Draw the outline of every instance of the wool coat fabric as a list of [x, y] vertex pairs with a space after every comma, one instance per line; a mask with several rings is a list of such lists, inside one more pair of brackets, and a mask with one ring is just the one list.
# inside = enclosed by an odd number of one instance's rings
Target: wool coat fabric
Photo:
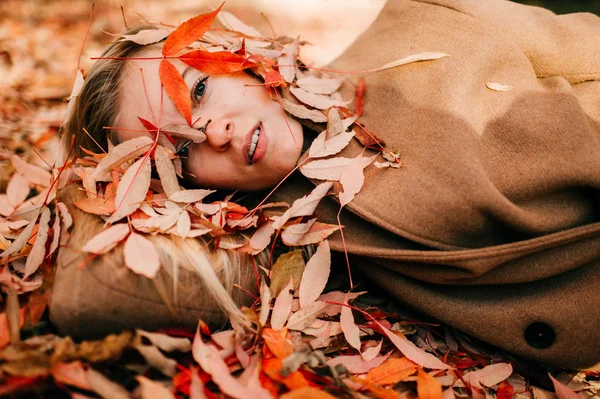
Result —
[[[600, 312], [597, 289], [600, 284], [600, 18], [586, 13], [558, 16], [546, 10], [498, 0], [389, 0], [376, 21], [330, 68], [345, 71], [367, 70], [418, 52], [445, 52], [450, 57], [407, 65], [363, 76], [368, 87], [362, 123], [387, 142], [387, 148], [401, 152], [402, 169], [366, 167], [364, 188], [340, 215], [351, 262], [397, 299], [463, 331], [526, 358], [565, 367], [586, 367], [600, 361]], [[126, 327], [154, 328], [172, 324], [175, 316], [183, 324], [194, 325], [198, 317], [209, 317], [192, 295], [193, 276], [184, 275], [174, 306], [166, 307], [151, 283], [125, 269], [116, 279], [98, 260], [83, 270], [76, 269], [83, 256], [72, 248], [61, 249], [54, 293], [50, 305], [52, 318], [62, 332], [78, 336], [96, 335]], [[312, 183], [298, 175], [280, 189], [277, 198], [290, 201], [311, 191]], [[321, 221], [335, 223], [339, 207], [333, 194], [316, 210]], [[356, 157], [364, 150], [355, 141], [340, 156]], [[488, 89], [487, 83], [510, 85], [512, 90], [501, 92]], [[340, 235], [330, 238], [333, 250], [344, 251]]]

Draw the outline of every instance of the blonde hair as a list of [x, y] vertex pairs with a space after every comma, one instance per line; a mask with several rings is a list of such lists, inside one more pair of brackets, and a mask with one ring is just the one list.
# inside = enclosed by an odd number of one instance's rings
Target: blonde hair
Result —
[[[240, 309], [240, 305], [252, 298], [234, 285], [237, 284], [256, 293], [254, 270], [251, 257], [231, 250], [217, 249], [212, 252], [204, 239], [181, 238], [176, 236], [149, 236], [159, 251], [163, 273], [158, 275], [154, 282], [154, 286], [165, 304], [174, 315], [181, 269], [192, 271], [199, 276], [204, 286], [200, 287], [206, 295], [200, 298], [209, 306], [215, 305], [227, 315], [232, 324], [249, 326], [248, 319]], [[130, 57], [146, 47], [130, 41], [117, 41], [109, 46], [94, 64], [85, 78], [85, 82], [75, 102], [72, 114], [63, 129], [63, 143], [68, 144], [74, 139], [74, 155], [81, 156], [85, 154], [81, 149], [95, 150], [99, 144], [105, 152], [108, 148], [108, 140], [114, 141], [106, 127], [115, 125], [118, 118], [121, 89], [120, 81], [125, 67], [125, 62], [118, 58]], [[82, 247], [91, 236], [87, 224], [100, 222], [94, 215], [80, 215], [78, 223], [87, 225], [74, 228], [88, 230], [85, 234], [74, 234], [70, 244], [76, 248]], [[122, 261], [113, 257], [122, 255], [107, 254], [103, 260], [107, 266], [122, 267]], [[143, 29], [157, 29], [153, 26], [142, 26], [125, 33], [133, 35]], [[258, 263], [266, 264], [267, 258], [266, 254], [258, 254], [257, 259]], [[236, 237], [224, 236], [221, 240], [236, 240]], [[77, 198], [69, 198], [72, 203]], [[171, 278], [166, 280], [164, 273]], [[173, 283], [170, 288], [169, 280]]]

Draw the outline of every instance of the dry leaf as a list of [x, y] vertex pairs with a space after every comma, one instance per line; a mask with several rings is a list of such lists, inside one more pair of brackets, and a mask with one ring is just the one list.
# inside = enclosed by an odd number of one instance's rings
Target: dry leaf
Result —
[[262, 35], [255, 29], [245, 24], [232, 14], [226, 11], [221, 11], [217, 16], [218, 21], [224, 26], [234, 31], [242, 33], [244, 35], [252, 37], [262, 37]]
[[136, 273], [143, 275], [151, 279], [155, 277], [160, 267], [160, 258], [157, 250], [153, 243], [143, 236], [132, 231], [125, 243], [124, 250], [124, 260], [127, 267]]
[[333, 79], [335, 78], [320, 78], [313, 76], [308, 76], [297, 79], [296, 84], [302, 89], [309, 92], [316, 94], [324, 94], [328, 95], [333, 93], [338, 90], [344, 80], [343, 78]]
[[494, 91], [503, 92], [509, 91], [513, 89], [513, 86], [501, 84], [500, 83], [488, 82], [487, 84], [486, 82], [486, 87]]
[[269, 221], [260, 226], [252, 236], [249, 243], [250, 247], [254, 249], [253, 254], [256, 254], [261, 252], [268, 246], [271, 241], [271, 238], [275, 230], [273, 226], [273, 221]]
[[405, 337], [397, 335], [379, 323], [378, 323], [386, 335], [399, 350], [403, 354], [410, 360], [424, 368], [435, 369], [447, 369], [451, 368], [433, 355], [426, 352], [419, 348]]
[[271, 328], [263, 328], [262, 333], [262, 337], [265, 344], [273, 354], [276, 358], [282, 359], [286, 358], [294, 353], [294, 349], [290, 342], [285, 339], [285, 335], [288, 330], [282, 330], [278, 332]]
[[50, 369], [50, 373], [55, 381], [80, 388], [86, 390], [92, 390], [87, 377], [87, 371], [81, 361], [76, 361], [69, 363], [58, 363]]
[[300, 168], [301, 173], [307, 177], [322, 180], [332, 180], [336, 181], [340, 180], [343, 171], [352, 163], [353, 159], [344, 157], [338, 157], [329, 159], [313, 161], [301, 167]]
[[183, 203], [192, 203], [200, 201], [209, 195], [215, 192], [215, 190], [195, 189], [190, 189], [188, 190], [183, 190], [176, 192], [169, 196], [169, 198], [171, 201]]
[[302, 331], [311, 325], [316, 319], [319, 316], [323, 313], [325, 308], [326, 308], [330, 305], [326, 303], [319, 301], [315, 301], [308, 304], [303, 307], [298, 311], [292, 314], [289, 318], [287, 326], [288, 329]]
[[299, 238], [295, 245], [301, 246], [319, 243], [328, 237], [335, 232], [341, 229], [344, 226], [328, 224], [316, 222], [310, 228], [303, 236]]
[[144, 345], [140, 344], [135, 346], [135, 348], [140, 354], [144, 359], [149, 366], [159, 371], [165, 375], [169, 377], [173, 377], [176, 373], [177, 363], [176, 361], [165, 356], [159, 349], [154, 346], [150, 345]]
[[435, 60], [445, 57], [449, 57], [449, 54], [437, 52], [425, 52], [406, 57], [386, 64], [381, 67], [374, 69], [368, 71], [372, 72], [384, 70], [416, 62]]
[[156, 43], [161, 41], [169, 35], [170, 31], [160, 28], [162, 29], [143, 29], [135, 34], [129, 35], [121, 35], [121, 38], [117, 41], [131, 41], [138, 44], [142, 45], [146, 45]]
[[119, 399], [126, 399], [130, 398], [129, 392], [122, 387], [91, 368], [87, 369], [87, 378], [92, 390], [102, 397], [104, 398]]
[[581, 396], [566, 386], [556, 379], [549, 373], [548, 374], [553, 384], [558, 399], [574, 399], [581, 398]]
[[98, 215], [111, 215], [115, 210], [115, 205], [114, 201], [106, 201], [102, 198], [98, 197], [93, 197], [89, 198], [85, 198], [78, 200], [73, 203], [76, 207], [87, 213]]
[[180, 114], [184, 117], [188, 124], [191, 125], [192, 110], [191, 107], [192, 105], [189, 90], [183, 78], [175, 66], [167, 59], [163, 59], [159, 66], [159, 72], [160, 80], [166, 91], [169, 97], [172, 100]]
[[176, 192], [180, 191], [180, 188], [175, 168], [165, 148], [161, 146], [157, 146], [155, 150], [155, 165], [164, 191], [169, 197]]
[[279, 294], [276, 299], [273, 308], [271, 318], [271, 327], [277, 331], [282, 329], [287, 321], [291, 311], [293, 298], [293, 278], [289, 278], [289, 282]]
[[107, 174], [111, 170], [118, 167], [129, 160], [133, 159], [149, 150], [153, 142], [149, 137], [141, 136], [130, 140], [123, 142], [112, 148], [98, 164], [94, 172], [91, 177], [96, 181], [103, 181], [108, 179]]
[[283, 97], [282, 102], [285, 111], [298, 118], [303, 119], [308, 119], [314, 122], [319, 123], [326, 122], [327, 118], [321, 111], [309, 109], [303, 105], [296, 104], [284, 98]]
[[73, 220], [65, 204], [59, 201], [56, 205], [58, 210], [60, 213], [63, 224], [63, 227], [61, 231], [60, 244], [62, 245], [66, 244], [66, 241], [68, 230], [73, 224]]
[[[326, 302], [331, 302], [344, 303], [345, 300], [350, 301], [354, 300], [357, 297], [366, 293], [366, 291], [345, 293], [340, 291], [332, 291], [327, 293], [320, 296], [318, 300]], [[343, 305], [331, 304], [326, 310], [327, 316], [333, 316], [338, 314], [341, 312]]]
[[167, 133], [173, 137], [177, 137], [189, 140], [197, 144], [206, 141], [206, 135], [200, 130], [190, 126], [186, 125], [179, 125], [171, 124], [161, 128], [160, 131], [164, 133]]
[[55, 217], [54, 222], [52, 227], [53, 233], [53, 235], [51, 243], [49, 247], [48, 254], [47, 256], [51, 256], [55, 251], [58, 247], [61, 233], [60, 228], [61, 224], [60, 217], [58, 210], [56, 210], [55, 213]]
[[279, 71], [286, 83], [291, 83], [294, 81], [296, 73], [296, 61], [298, 53], [298, 48], [299, 40], [297, 37], [293, 42], [289, 44], [284, 47], [283, 53], [277, 60], [278, 67]]
[[266, 324], [270, 311], [271, 291], [267, 284], [263, 278], [261, 282], [260, 290], [261, 306], [259, 317], [259, 323], [263, 326]]
[[46, 207], [44, 207], [41, 213], [36, 240], [27, 258], [24, 275], [25, 279], [34, 273], [42, 263], [45, 256], [47, 237], [48, 239], [49, 224], [51, 215], [50, 210]]
[[6, 194], [8, 202], [15, 208], [25, 201], [30, 191], [29, 182], [19, 174], [15, 173], [11, 178], [6, 189]]
[[361, 354], [361, 355], [366, 362], [368, 362], [372, 360], [379, 355], [383, 342], [383, 340], [381, 340], [378, 345], [369, 347], [364, 350]]
[[400, 358], [392, 358], [388, 359], [379, 366], [370, 370], [365, 379], [365, 384], [376, 384], [380, 385], [395, 384], [405, 379], [417, 371], [417, 366], [405, 357]]
[[364, 109], [364, 104], [366, 89], [365, 79], [361, 77], [359, 80], [355, 90], [355, 113], [357, 117], [361, 117]]
[[[341, 327], [347, 342], [358, 351], [360, 352], [361, 344], [359, 335], [360, 331], [358, 327], [356, 326], [352, 312], [349, 306], [343, 306], [341, 312], [340, 321]], [[347, 300], [343, 303], [347, 304]]]
[[326, 141], [327, 130], [319, 134], [312, 144], [309, 150], [309, 158], [320, 158], [336, 154], [347, 147], [347, 146], [355, 135], [353, 131], [348, 133], [345, 132], [337, 135]]
[[284, 243], [289, 246], [295, 246], [300, 240], [310, 229], [317, 219], [314, 218], [305, 223], [299, 223], [286, 227], [282, 233], [281, 238]]
[[417, 390], [419, 399], [443, 399], [442, 390], [442, 386], [434, 377], [427, 373], [422, 370], [419, 370], [417, 378]]
[[353, 200], [355, 196], [361, 189], [364, 183], [364, 178], [363, 169], [371, 163], [377, 156], [369, 157], [362, 157], [362, 156], [354, 159], [346, 169], [341, 173], [340, 182], [343, 187], [343, 192], [339, 193], [340, 206], [343, 207]]
[[324, 95], [314, 94], [297, 87], [290, 87], [290, 92], [300, 101], [305, 104], [317, 109], [324, 110], [332, 107], [341, 106], [345, 106], [351, 102], [351, 100], [345, 101], [334, 100]]
[[10, 158], [11, 162], [14, 167], [16, 172], [20, 174], [24, 179], [30, 182], [44, 187], [49, 187], [51, 180], [51, 174], [46, 170], [38, 166], [32, 165], [24, 161], [18, 156], [13, 154]]
[[172, 56], [178, 53], [193, 42], [201, 38], [209, 29], [216, 16], [222, 8], [223, 4], [218, 8], [211, 12], [199, 15], [184, 22], [180, 25], [169, 35], [162, 48], [162, 54], [165, 56]]
[[208, 399], [204, 391], [204, 385], [201, 380], [195, 368], [191, 369], [191, 377], [190, 390], [189, 399]]
[[301, 387], [301, 388], [293, 390], [281, 396], [281, 399], [335, 399], [335, 397], [327, 392], [317, 388], [313, 387]]
[[508, 378], [512, 373], [513, 369], [510, 363], [497, 363], [485, 367], [481, 369], [470, 372], [464, 374], [463, 379], [456, 382], [454, 386], [464, 386], [463, 381], [476, 388], [489, 387], [495, 385]]
[[173, 395], [169, 389], [162, 384], [156, 381], [151, 380], [139, 374], [136, 378], [140, 385], [141, 395], [141, 399], [175, 399], [174, 395]]
[[315, 187], [311, 193], [295, 201], [292, 205], [282, 216], [275, 218], [273, 226], [276, 229], [280, 229], [291, 217], [305, 216], [309, 216], [313, 214], [319, 202], [327, 193], [333, 184], [328, 182], [322, 183]]
[[115, 213], [108, 219], [108, 223], [113, 223], [130, 214], [137, 210], [145, 199], [147, 192], [150, 186], [151, 172], [150, 156], [144, 156], [128, 168], [118, 186], [115, 201]]
[[370, 370], [380, 366], [384, 362], [386, 361], [391, 353], [385, 356], [380, 356], [373, 359], [367, 362], [363, 359], [361, 355], [343, 356], [339, 356], [332, 358], [327, 361], [327, 364], [334, 367], [339, 364], [343, 365], [351, 374], [362, 374], [366, 373]]
[[156, 347], [167, 352], [178, 351], [183, 352], [187, 352], [191, 350], [191, 341], [187, 338], [182, 338], [174, 337], [161, 333], [154, 333], [138, 329], [137, 328], [136, 333], [140, 336], [146, 338]]
[[299, 299], [301, 308], [315, 301], [321, 294], [328, 280], [331, 260], [330, 247], [328, 241], [323, 241], [318, 247], [314, 254], [307, 263], [303, 273], [299, 289]]
[[97, 254], [102, 254], [107, 252], [114, 248], [118, 243], [126, 238], [130, 231], [129, 226], [125, 223], [113, 225], [102, 231], [93, 237], [82, 247], [81, 251]]

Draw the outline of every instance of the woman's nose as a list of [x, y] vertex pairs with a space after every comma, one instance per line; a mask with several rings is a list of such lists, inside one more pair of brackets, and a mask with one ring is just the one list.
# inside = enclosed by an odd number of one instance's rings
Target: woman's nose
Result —
[[232, 120], [227, 118], [223, 118], [219, 119], [211, 119], [211, 121], [206, 127], [205, 132], [208, 144], [216, 150], [221, 152], [227, 150], [233, 136], [234, 130], [234, 124]]

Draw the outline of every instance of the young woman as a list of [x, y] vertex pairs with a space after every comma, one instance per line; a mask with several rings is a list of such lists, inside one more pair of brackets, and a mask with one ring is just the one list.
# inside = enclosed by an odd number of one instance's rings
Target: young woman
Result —
[[[415, 53], [442, 52], [451, 56], [427, 63], [417, 63], [364, 75], [368, 94], [361, 123], [385, 141], [389, 150], [399, 151], [404, 168], [365, 168], [365, 186], [341, 214], [345, 244], [338, 234], [329, 238], [333, 250], [349, 252], [351, 261], [396, 298], [453, 326], [529, 359], [567, 367], [584, 367], [600, 361], [600, 338], [596, 288], [600, 282], [600, 18], [587, 14], [557, 16], [548, 11], [500, 0], [390, 0], [374, 23], [328, 70], [364, 71]], [[196, 240], [160, 241], [163, 265], [182, 264], [181, 274], [169, 277], [167, 266], [162, 286], [123, 269], [118, 251], [77, 270], [83, 256], [76, 251], [94, 232], [92, 220], [78, 222], [69, 248], [61, 250], [50, 314], [60, 329], [74, 335], [98, 334], [125, 327], [153, 328], [173, 324], [173, 316], [192, 326], [199, 317], [219, 322], [219, 307], [242, 320], [237, 306], [248, 301], [239, 290], [227, 290], [216, 281], [254, 287], [246, 256], [209, 252]], [[300, 122], [286, 116], [250, 73], [210, 76], [175, 62], [192, 93], [194, 127], [205, 126], [206, 141], [185, 147], [187, 184], [250, 191], [274, 186], [295, 167], [311, 134], [304, 134]], [[101, 146], [107, 147], [105, 126], [119, 126], [115, 139], [122, 141], [140, 134], [140, 118], [160, 115], [161, 125], [185, 123], [185, 119], [166, 95], [160, 96], [159, 61], [125, 61], [106, 59], [98, 61], [87, 77], [67, 131], [76, 137], [77, 147], [92, 148], [93, 142], [81, 132], [84, 126]], [[161, 58], [161, 43], [142, 47], [125, 41], [111, 46], [104, 57]], [[276, 191], [277, 198], [291, 201], [311, 191], [313, 184], [302, 176], [294, 176]], [[320, 220], [335, 223], [340, 204], [326, 200], [317, 210]], [[352, 142], [340, 155], [353, 158], [365, 150], [358, 142]], [[75, 197], [77, 189], [69, 189], [62, 198]], [[76, 218], [85, 216], [73, 209]]]

